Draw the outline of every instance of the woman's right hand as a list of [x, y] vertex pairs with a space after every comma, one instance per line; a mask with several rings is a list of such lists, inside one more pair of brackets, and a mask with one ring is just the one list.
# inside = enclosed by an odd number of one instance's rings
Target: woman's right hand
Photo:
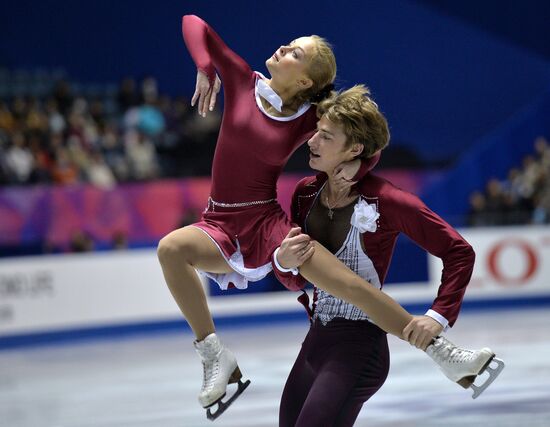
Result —
[[281, 244], [277, 256], [277, 260], [280, 266], [287, 269], [296, 268], [300, 266], [314, 254], [315, 246], [309, 235], [301, 233], [301, 227], [296, 227], [291, 229]]
[[216, 99], [221, 87], [221, 81], [216, 73], [215, 83], [211, 86], [206, 74], [201, 71], [197, 71], [196, 89], [191, 101], [192, 108], [198, 100], [198, 112], [202, 117], [206, 117], [206, 113], [213, 110], [216, 103]]

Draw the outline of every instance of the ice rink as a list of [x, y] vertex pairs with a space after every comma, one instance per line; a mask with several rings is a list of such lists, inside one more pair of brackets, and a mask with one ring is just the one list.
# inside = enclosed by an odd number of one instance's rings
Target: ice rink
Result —
[[[201, 382], [202, 370], [189, 333], [166, 332], [121, 338], [96, 339], [83, 342], [0, 351], [0, 426], [5, 427], [194, 427], [213, 425], [231, 427], [264, 427], [277, 425], [279, 399], [286, 378], [307, 329], [305, 317], [303, 323], [299, 321], [240, 327], [227, 327], [218, 330], [224, 342], [237, 354], [243, 375], [253, 383], [235, 404], [215, 423], [208, 421], [196, 398]], [[550, 427], [550, 310], [544, 308], [514, 311], [465, 312], [447, 336], [458, 344], [472, 348], [490, 346], [507, 364], [502, 374], [478, 400], [471, 400], [470, 392], [448, 381], [425, 354], [394, 338], [390, 338], [392, 361], [389, 377], [382, 389], [363, 408], [356, 425], [374, 427], [457, 426]]]

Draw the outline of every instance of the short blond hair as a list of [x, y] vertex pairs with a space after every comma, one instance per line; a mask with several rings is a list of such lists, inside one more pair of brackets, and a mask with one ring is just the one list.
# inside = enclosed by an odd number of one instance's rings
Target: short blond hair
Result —
[[[327, 40], [320, 36], [311, 34], [310, 38], [315, 42], [315, 52], [308, 58], [307, 75], [313, 82], [312, 86], [296, 94], [296, 98], [300, 104], [307, 102], [312, 102], [317, 96], [322, 91], [335, 81], [337, 70], [336, 60], [332, 46]], [[330, 94], [330, 90], [324, 95], [327, 96]]]
[[379, 110], [378, 105], [370, 97], [370, 92], [368, 88], [363, 85], [356, 85], [349, 89], [338, 93], [320, 102], [317, 107], [317, 114], [320, 119], [324, 114], [327, 119], [336, 124], [341, 125], [346, 136], [346, 147], [350, 147], [353, 143], [358, 143], [364, 146], [363, 152], [358, 156], [365, 158], [371, 157], [375, 153], [388, 145], [390, 136], [388, 124], [384, 116]]

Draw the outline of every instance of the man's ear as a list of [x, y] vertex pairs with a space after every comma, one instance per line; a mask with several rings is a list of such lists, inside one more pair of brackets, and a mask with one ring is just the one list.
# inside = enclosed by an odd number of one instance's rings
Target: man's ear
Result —
[[351, 153], [352, 153], [354, 157], [356, 157], [360, 155], [364, 150], [364, 145], [359, 143], [354, 143], [352, 147]]

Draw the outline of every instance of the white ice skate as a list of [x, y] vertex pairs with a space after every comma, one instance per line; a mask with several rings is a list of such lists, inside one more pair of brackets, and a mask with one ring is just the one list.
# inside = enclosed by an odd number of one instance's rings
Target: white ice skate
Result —
[[[207, 419], [214, 420], [219, 417], [240, 395], [250, 383], [250, 379], [243, 383], [241, 380], [242, 376], [233, 353], [223, 346], [216, 334], [210, 334], [203, 340], [199, 342], [195, 341], [194, 344], [196, 350], [202, 359], [203, 367], [203, 382], [201, 391], [198, 397], [200, 404], [207, 409]], [[237, 390], [225, 403], [221, 400], [226, 394], [227, 384], [239, 383]], [[210, 408], [218, 403], [217, 411], [212, 412]]]
[[[498, 376], [504, 368], [504, 362], [500, 359], [496, 358], [494, 353], [488, 348], [484, 348], [480, 350], [467, 350], [458, 347], [444, 337], [440, 336], [434, 339], [433, 343], [427, 347], [426, 352], [438, 365], [445, 375], [452, 381], [457, 383], [465, 388], [472, 388], [474, 392], [472, 396], [473, 399], [477, 398]], [[490, 375], [484, 382], [478, 385], [474, 384], [475, 379], [485, 371]], [[493, 362], [496, 366], [490, 366]]]

